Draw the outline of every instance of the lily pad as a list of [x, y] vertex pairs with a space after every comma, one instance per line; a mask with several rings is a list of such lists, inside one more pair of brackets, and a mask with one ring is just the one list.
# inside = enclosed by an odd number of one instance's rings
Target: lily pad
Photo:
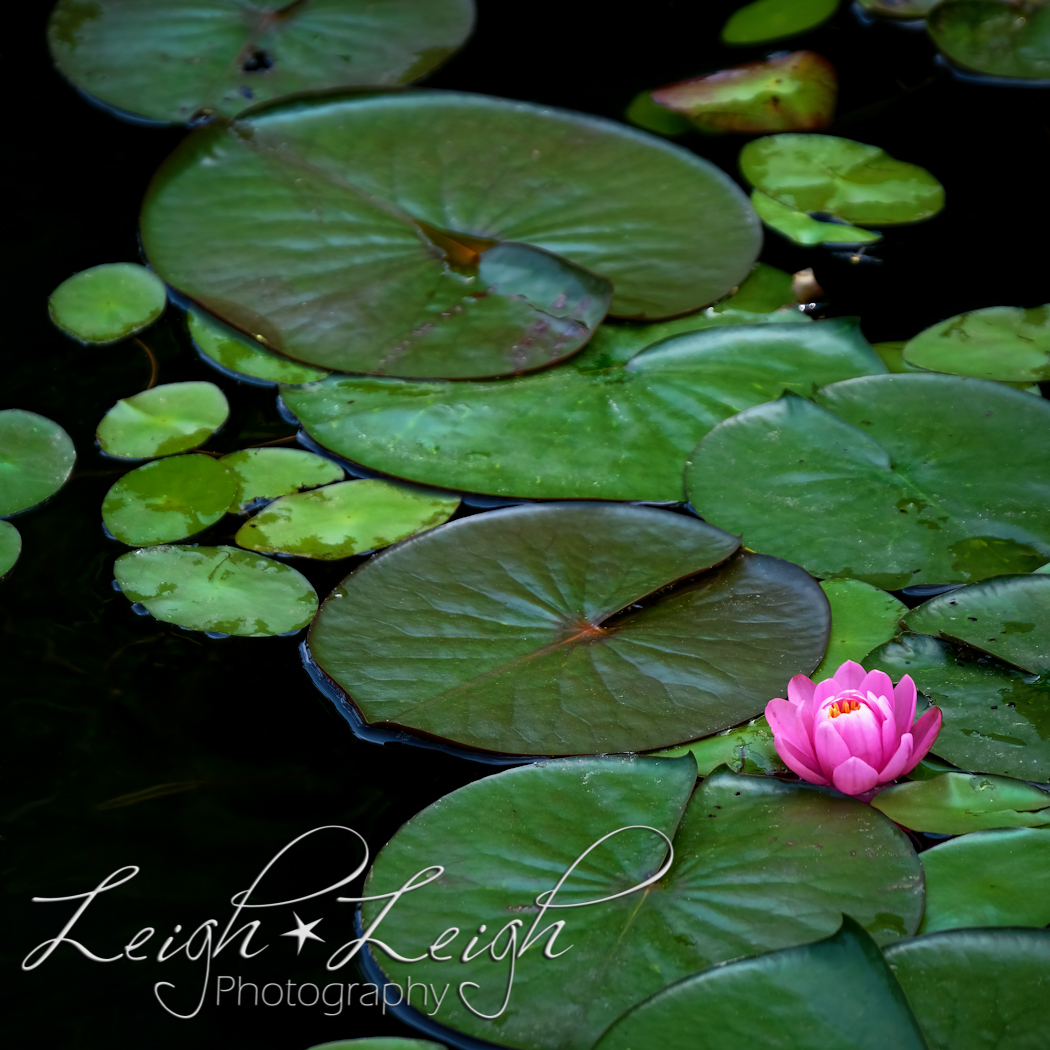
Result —
[[460, 498], [381, 480], [353, 480], [280, 497], [247, 521], [236, 533], [235, 542], [245, 548], [266, 553], [280, 553], [327, 560], [341, 559], [391, 545], [410, 536], [444, 523], [458, 509]]
[[940, 844], [922, 854], [927, 893], [926, 908], [920, 932], [925, 933], [956, 927], [1028, 926], [1042, 927], [1050, 923], [1050, 831], [1025, 828], [1005, 828], [1001, 830], [981, 831]]
[[850, 579], [837, 579], [822, 581], [821, 586], [831, 606], [832, 629], [827, 652], [812, 676], [815, 682], [832, 676], [842, 663], [850, 660], [860, 662], [869, 652], [893, 638], [900, 630], [898, 623], [907, 611], [907, 607], [893, 596], [860, 580]]
[[743, 537], [746, 546], [797, 562], [819, 577], [855, 577], [889, 590], [909, 585], [967, 582], [1012, 572], [1030, 572], [1050, 551], [1050, 402], [992, 382], [934, 374], [890, 374], [835, 383], [815, 393], [815, 403], [793, 395], [743, 411], [712, 430], [694, 452], [685, 478], [690, 500], [704, 518]]
[[1050, 81], [1050, 8], [1039, 2], [1002, 2], [998, 0], [947, 0], [935, 7], [927, 17], [927, 29], [935, 44], [953, 61], [971, 70], [1000, 77]]
[[962, 929], [937, 932], [889, 946], [884, 955], [901, 984], [925, 1034], [930, 1050], [1040, 1050], [1045, 1045], [1046, 1029], [1045, 1004], [1050, 993], [1050, 936], [1044, 931], [1017, 929]]
[[366, 1037], [362, 1038], [332, 1041], [310, 1047], [309, 1050], [435, 1050], [439, 1048], [445, 1050], [444, 1044], [426, 1040], [422, 1040], [399, 1037]]
[[807, 247], [823, 244], [869, 244], [882, 240], [882, 234], [840, 222], [832, 222], [814, 218], [804, 212], [783, 203], [755, 189], [751, 196], [751, 202], [760, 219], [769, 227], [795, 243]]
[[224, 394], [215, 384], [199, 381], [189, 381], [158, 386], [118, 401], [104, 416], [97, 429], [97, 439], [103, 452], [115, 458], [142, 459], [165, 456], [191, 450], [203, 444], [228, 419], [229, 407]]
[[919, 691], [943, 711], [944, 722], [935, 744], [936, 754], [962, 768], [1039, 782], [1050, 782], [1050, 681], [1023, 673], [984, 656], [977, 662], [949, 644], [925, 635], [904, 634], [900, 642], [891, 642], [872, 653], [864, 662], [867, 669], [882, 668], [895, 679], [906, 672], [912, 676]]
[[969, 312], [940, 322], [924, 330], [904, 345], [904, 357], [907, 363], [929, 370], [1008, 382], [1031, 383], [1050, 379], [1050, 305], [1035, 308], [995, 307]]
[[740, 8], [728, 19], [721, 32], [721, 39], [724, 44], [742, 46], [765, 43], [804, 33], [820, 25], [832, 16], [838, 7], [838, 0], [755, 0]]
[[418, 79], [445, 60], [463, 43], [473, 26], [473, 0], [312, 0], [308, 3], [267, 2], [249, 5], [231, 0], [59, 0], [47, 26], [50, 50], [61, 72], [80, 89], [117, 110], [166, 123], [184, 123], [215, 113], [230, 117], [251, 104], [299, 92], [328, 90], [340, 87], [398, 85]]
[[237, 479], [221, 462], [201, 453], [166, 458], [148, 463], [126, 474], [109, 489], [102, 506], [102, 522], [114, 538], [131, 546], [144, 546], [184, 539], [218, 522], [226, 513], [237, 492]]
[[651, 91], [643, 91], [634, 97], [624, 113], [625, 119], [635, 125], [657, 134], [674, 137], [686, 133], [694, 128], [693, 123], [686, 117], [654, 102]]
[[76, 458], [73, 444], [65, 430], [52, 420], [29, 411], [18, 409], [0, 410], [0, 519], [29, 509], [49, 498], [63, 486], [71, 474]]
[[310, 652], [325, 673], [346, 691], [369, 723], [395, 724], [474, 748], [506, 753], [540, 755], [642, 751], [697, 738], [756, 716], [792, 675], [814, 667], [825, 649], [829, 622], [826, 602], [816, 583], [795, 565], [738, 551], [738, 539], [689, 516], [650, 508], [588, 503], [519, 506], [463, 519], [409, 540], [359, 567], [327, 598], [309, 637]]
[[608, 336], [575, 367], [575, 361], [536, 375], [489, 383], [407, 382], [398, 380], [332, 377], [318, 385], [282, 390], [283, 400], [318, 444], [367, 468], [427, 485], [520, 498], [585, 498], [639, 500], [681, 500], [682, 471], [692, 447], [713, 425], [743, 408], [766, 401], [787, 389], [809, 394], [824, 381], [881, 372], [884, 368], [851, 320], [838, 320], [807, 324], [724, 325], [679, 335], [631, 357], [638, 343], [664, 334], [627, 328]]
[[4, 576], [14, 567], [21, 553], [22, 543], [21, 536], [16, 527], [8, 521], [0, 519], [0, 577]]
[[195, 345], [203, 358], [224, 373], [254, 385], [297, 384], [319, 381], [328, 376], [328, 372], [297, 363], [267, 350], [258, 342], [247, 337], [201, 310], [192, 308], [187, 313], [189, 331]]
[[823, 1050], [848, 1047], [852, 1050], [927, 1050], [927, 1045], [903, 991], [871, 936], [852, 919], [844, 915], [842, 927], [832, 936], [813, 943], [726, 963], [683, 979], [651, 997], [617, 1020], [597, 1043], [594, 1050], [723, 1050], [729, 1046]]
[[711, 133], [737, 132], [750, 134], [786, 131], [811, 131], [826, 128], [833, 118], [838, 87], [835, 69], [827, 59], [811, 50], [779, 55], [671, 84], [650, 92], [653, 102], [685, 116], [700, 130]]
[[159, 318], [166, 305], [167, 293], [164, 283], [154, 273], [142, 266], [130, 263], [102, 264], [77, 273], [60, 284], [49, 297], [49, 311], [52, 322], [65, 333], [80, 342], [96, 345], [107, 345], [129, 337], [146, 328]]
[[295, 632], [309, 623], [317, 609], [317, 594], [304, 576], [286, 564], [234, 547], [158, 546], [133, 550], [117, 558], [114, 567], [116, 581], [129, 601], [142, 604], [156, 619], [188, 629], [247, 637], [263, 637]]
[[1050, 579], [1038, 573], [993, 579], [936, 596], [907, 614], [905, 620], [912, 631], [962, 642], [998, 657], [1005, 662], [1037, 675], [1050, 673]]
[[744, 147], [739, 158], [742, 173], [751, 185], [781, 203], [802, 212], [818, 213], [862, 226], [883, 226], [922, 221], [938, 213], [944, 206], [944, 189], [931, 173], [919, 166], [894, 159], [882, 149], [848, 139], [819, 134], [787, 133], [755, 139]]
[[609, 307], [617, 317], [659, 318], [696, 310], [724, 296], [748, 274], [760, 246], [760, 225], [740, 190], [726, 174], [690, 152], [607, 120], [522, 103], [453, 92], [421, 91], [299, 101], [257, 113], [232, 127], [209, 125], [188, 136], [154, 178], [144, 204], [140, 227], [146, 253], [164, 279], [216, 315], [274, 350], [322, 368], [360, 373], [455, 378], [490, 376], [535, 369], [570, 355], [585, 343]]
[[[375, 934], [402, 956], [424, 960], [405, 964], [376, 953], [384, 973], [403, 984], [409, 975], [440, 987], [454, 981], [440, 1015], [442, 1023], [465, 1034], [525, 1050], [588, 1050], [606, 1027], [627, 1009], [673, 982], [717, 962], [805, 943], [834, 932], [847, 911], [883, 944], [909, 934], [918, 924], [923, 898], [919, 860], [902, 832], [870, 806], [804, 785], [725, 773], [715, 774], [696, 788], [692, 759], [594, 758], [540, 762], [486, 777], [448, 795], [406, 823], [379, 853], [362, 895], [390, 893], [427, 864], [444, 866], [442, 875], [422, 888], [403, 895]], [[508, 958], [496, 962], [513, 929], [518, 951], [507, 1008], [500, 1010], [508, 987]], [[434, 961], [425, 951], [443, 929], [451, 935], [437, 954], [456, 961]], [[371, 901], [361, 908], [366, 929], [385, 901]], [[476, 934], [468, 962], [460, 963], [465, 944]], [[557, 919], [567, 925], [552, 941], [551, 924]], [[559, 910], [543, 911], [536, 899], [552, 900]], [[664, 837], [673, 840], [673, 862]]]
[[652, 753], [653, 757], [675, 758], [690, 753], [696, 762], [699, 776], [707, 776], [720, 765], [726, 765], [732, 772], [754, 774], [768, 774], [785, 772], [787, 768], [777, 754], [772, 732], [764, 716], [751, 720], [748, 724], [690, 743]]
[[872, 344], [873, 348], [882, 360], [890, 372], [895, 374], [913, 372], [919, 372], [928, 370], [914, 367], [907, 363], [903, 357], [903, 351], [906, 343], [903, 339], [896, 341], [889, 341]]
[[[899, 824], [918, 831], [955, 835], [991, 828], [1043, 827], [1050, 824], [1050, 793], [1019, 780], [1002, 777], [949, 772], [931, 779], [893, 785], [880, 792], [871, 804]], [[983, 921], [971, 925], [990, 925]]]
[[253, 448], [230, 453], [221, 458], [221, 464], [234, 475], [238, 484], [237, 492], [229, 507], [230, 513], [246, 513], [258, 502], [345, 480], [345, 471], [331, 460], [304, 450], [283, 448]]

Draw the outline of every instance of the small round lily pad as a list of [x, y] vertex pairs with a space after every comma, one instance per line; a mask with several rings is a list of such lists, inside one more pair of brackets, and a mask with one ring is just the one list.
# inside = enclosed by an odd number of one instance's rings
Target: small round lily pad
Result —
[[353, 480], [281, 497], [247, 521], [236, 534], [235, 541], [242, 547], [268, 553], [280, 553], [327, 560], [335, 560], [383, 547], [444, 523], [459, 507], [459, 498], [411, 486], [379, 480]]
[[65, 430], [53, 421], [35, 413], [19, 409], [0, 410], [0, 517], [8, 517], [37, 505], [58, 491], [70, 476], [75, 460], [74, 445]]
[[726, 22], [721, 32], [721, 39], [724, 44], [742, 46], [765, 43], [804, 33], [820, 25], [833, 15], [838, 6], [839, 0], [755, 0], [737, 10]]
[[202, 453], [169, 457], [148, 463], [126, 474], [111, 487], [102, 504], [102, 520], [113, 538], [132, 546], [144, 546], [182, 539], [201, 531], [220, 520], [235, 497], [237, 486], [237, 479], [221, 462]]
[[147, 327], [159, 318], [164, 309], [167, 297], [165, 285], [154, 273], [143, 266], [131, 263], [113, 263], [99, 265], [77, 273], [60, 284], [50, 296], [49, 311], [52, 322], [69, 336], [85, 344], [102, 345], [114, 343], [131, 336]]
[[5, 576], [15, 565], [21, 552], [22, 542], [21, 536], [16, 527], [6, 520], [0, 519], [0, 577]]
[[229, 407], [225, 396], [215, 384], [201, 381], [189, 381], [158, 386], [118, 401], [104, 416], [97, 429], [98, 442], [103, 452], [117, 458], [144, 459], [164, 456], [191, 450], [204, 443], [228, 419]]
[[934, 42], [948, 58], [962, 67], [993, 76], [1050, 82], [1050, 6], [1040, 2], [1003, 2], [999, 0], [946, 0], [929, 12], [926, 28]]
[[113, 568], [117, 583], [129, 601], [142, 604], [156, 619], [188, 629], [247, 637], [263, 637], [291, 633], [309, 624], [317, 609], [317, 595], [308, 580], [290, 566], [255, 553], [228, 546], [157, 546], [130, 551], [117, 559]]
[[345, 480], [344, 469], [329, 459], [301, 449], [279, 448], [252, 448], [230, 453], [222, 457], [221, 462], [236, 477], [238, 484], [237, 493], [229, 508], [232, 513], [246, 513], [254, 503]]

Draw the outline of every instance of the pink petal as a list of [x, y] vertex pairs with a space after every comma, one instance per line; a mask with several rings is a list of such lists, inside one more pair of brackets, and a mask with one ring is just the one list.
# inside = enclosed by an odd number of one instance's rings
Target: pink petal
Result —
[[786, 765], [801, 778], [809, 782], [820, 785], [828, 785], [830, 781], [810, 765], [803, 754], [788, 741], [776, 741], [776, 748], [777, 752]]
[[798, 708], [788, 701], [778, 698], [766, 704], [765, 715], [773, 732], [776, 746], [778, 750], [783, 742], [789, 742], [804, 756], [807, 763], [811, 768], [816, 768], [817, 764], [810, 740], [809, 733]]
[[916, 704], [916, 688], [911, 677], [906, 674], [900, 680], [894, 689], [894, 696], [895, 716], [898, 734], [902, 735], [911, 730], [915, 716]]
[[905, 733], [902, 738], [897, 750], [885, 765], [879, 775], [879, 784], [886, 784], [907, 772], [917, 763], [912, 761], [914, 746], [912, 733]]
[[873, 699], [874, 693], [865, 695], [864, 702], [868, 704], [876, 715], [880, 722], [888, 720], [891, 724], [895, 723], [894, 702], [892, 694], [889, 698], [880, 696]]
[[877, 770], [882, 767], [882, 739], [880, 726], [870, 708], [863, 703], [858, 710], [848, 714], [844, 714], [833, 720], [834, 727], [845, 744], [851, 756], [858, 757]]
[[837, 684], [838, 691], [843, 691], [847, 689], [859, 689], [861, 683], [865, 677], [865, 672], [862, 666], [854, 661], [847, 660], [834, 673], [834, 680]]
[[866, 695], [870, 690], [876, 697], [883, 696], [892, 703], [894, 695], [892, 682], [888, 675], [883, 671], [877, 669], [868, 673], [860, 687], [860, 691]]
[[898, 750], [901, 737], [894, 718], [890, 717], [881, 724], [881, 741], [882, 755], [879, 764], [879, 768], [883, 768], [892, 758]]
[[850, 757], [847, 761], [836, 767], [833, 776], [833, 784], [840, 792], [850, 795], [859, 795], [872, 789], [878, 783], [878, 772], [862, 760], [856, 757]]
[[826, 700], [835, 697], [841, 691], [838, 685], [834, 679], [830, 678], [822, 681], [816, 685], [811, 703], [814, 708], [818, 707]]
[[801, 674], [793, 677], [788, 684], [788, 698], [791, 703], [797, 706], [812, 698], [815, 687], [815, 683], [809, 678]]
[[821, 771], [828, 780], [832, 780], [835, 768], [848, 760], [851, 756], [849, 749], [836, 730], [834, 722], [838, 720], [823, 719], [816, 724], [814, 734], [814, 750]]
[[942, 711], [936, 707], [931, 707], [911, 728], [911, 733], [913, 737], [913, 761], [907, 772], [922, 760], [931, 748], [941, 728], [942, 722]]

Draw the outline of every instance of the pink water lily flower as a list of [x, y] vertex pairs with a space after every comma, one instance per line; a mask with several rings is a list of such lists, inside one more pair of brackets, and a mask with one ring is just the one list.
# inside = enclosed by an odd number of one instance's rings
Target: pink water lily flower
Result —
[[795, 675], [788, 684], [788, 699], [777, 698], [769, 701], [764, 712], [773, 732], [776, 751], [787, 766], [804, 780], [820, 785], [831, 785], [847, 795], [863, 795], [909, 772], [928, 753], [942, 725], [942, 713], [934, 706], [913, 724], [916, 707], [916, 688], [910, 676], [905, 674], [894, 688], [889, 676], [881, 670], [866, 672], [857, 662], [847, 661], [829, 678], [817, 684], [804, 675]]

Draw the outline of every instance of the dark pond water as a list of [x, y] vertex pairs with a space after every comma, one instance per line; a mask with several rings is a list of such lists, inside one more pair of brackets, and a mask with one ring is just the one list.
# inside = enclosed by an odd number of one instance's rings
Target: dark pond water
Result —
[[[128, 884], [93, 903], [75, 932], [98, 955], [112, 956], [142, 927], [194, 929], [208, 917], [227, 923], [230, 895], [243, 889], [284, 844], [323, 824], [350, 825], [377, 851], [403, 821], [443, 794], [491, 770], [441, 752], [358, 741], [301, 669], [295, 638], [214, 641], [135, 615], [111, 586], [113, 558], [124, 549], [102, 536], [98, 506], [120, 471], [95, 452], [93, 428], [114, 400], [144, 388], [151, 370], [145, 355], [131, 344], [96, 351], [77, 347], [49, 326], [46, 296], [65, 276], [96, 263], [137, 259], [136, 214], [149, 175], [184, 133], [131, 127], [89, 107], [52, 71], [43, 40], [50, 0], [33, 0], [4, 26], [9, 125], [3, 407], [22, 407], [58, 420], [76, 441], [79, 458], [74, 478], [51, 503], [18, 520], [25, 549], [15, 573], [0, 586], [4, 654], [3, 877], [7, 915], [2, 988], [14, 1001], [5, 1026], [13, 1044], [57, 1047], [303, 1047], [338, 1037], [412, 1033], [379, 1009], [356, 1005], [326, 1018], [324, 1007], [205, 1006], [191, 1022], [168, 1015], [152, 997], [156, 980], [176, 982], [179, 1010], [193, 1009], [203, 968], [189, 961], [93, 964], [66, 947], [39, 969], [24, 975], [17, 966], [30, 947], [57, 933], [74, 904], [29, 904], [30, 897], [80, 894], [125, 864], [142, 869]], [[770, 236], [762, 259], [791, 272], [813, 264], [835, 315], [860, 314], [869, 340], [901, 339], [954, 312], [997, 304], [1037, 305], [1050, 297], [1046, 280], [1050, 214], [1042, 198], [1050, 133], [1046, 93], [963, 84], [938, 69], [924, 34], [877, 26], [864, 30], [846, 9], [803, 43], [833, 60], [842, 81], [837, 131], [934, 171], [947, 189], [948, 207], [935, 221], [890, 233], [874, 253], [882, 265], [854, 265], [821, 250], [800, 250]], [[482, 0], [474, 39], [430, 83], [618, 117], [637, 91], [763, 54], [720, 49], [716, 34], [733, 3], [659, 0], [619, 7], [563, 0]], [[235, 407], [229, 424], [209, 447], [230, 450], [292, 434], [274, 410], [274, 393], [221, 381]], [[253, 960], [233, 959], [218, 970], [256, 982], [328, 982], [323, 953], [274, 936], [275, 945]], [[275, 869], [269, 900], [309, 893], [353, 871], [361, 856], [304, 844], [293, 877]], [[173, 309], [147, 339], [159, 359], [162, 382], [217, 376], [180, 347], [179, 315]], [[327, 906], [317, 932], [330, 948], [353, 937], [351, 906]], [[688, 144], [732, 173], [741, 138], [696, 139]], [[322, 596], [346, 573], [348, 564], [300, 565]], [[291, 928], [289, 907], [268, 920], [270, 933]], [[307, 923], [322, 914], [309, 901], [296, 910]], [[220, 531], [202, 539], [229, 543]]]

